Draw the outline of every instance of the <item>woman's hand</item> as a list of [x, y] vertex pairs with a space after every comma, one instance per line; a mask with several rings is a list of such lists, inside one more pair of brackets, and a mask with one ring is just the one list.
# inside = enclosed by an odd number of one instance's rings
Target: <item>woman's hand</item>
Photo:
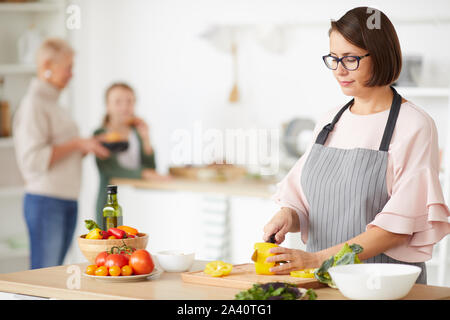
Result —
[[288, 232], [296, 232], [300, 231], [299, 223], [299, 219], [296, 212], [292, 208], [283, 207], [280, 211], [276, 213], [272, 219], [265, 225], [264, 229], [264, 233], [263, 240], [267, 242], [269, 241], [271, 235], [275, 234], [275, 239], [277, 244], [283, 243], [285, 236]]
[[84, 139], [80, 138], [77, 143], [79, 150], [85, 155], [89, 153], [94, 153], [96, 157], [103, 160], [109, 157], [110, 155], [110, 151], [102, 145], [96, 137], [93, 137]]
[[279, 274], [288, 274], [292, 271], [305, 269], [308, 268], [316, 268], [320, 266], [320, 260], [316, 253], [307, 252], [302, 250], [285, 248], [283, 247], [275, 247], [270, 249], [270, 253], [276, 253], [276, 255], [267, 258], [265, 262], [277, 262], [286, 261], [288, 262], [271, 268], [270, 271]]
[[173, 179], [171, 176], [167, 176], [158, 174], [154, 169], [143, 169], [142, 172], [142, 178], [146, 180], [157, 181], [163, 182], [170, 181]]

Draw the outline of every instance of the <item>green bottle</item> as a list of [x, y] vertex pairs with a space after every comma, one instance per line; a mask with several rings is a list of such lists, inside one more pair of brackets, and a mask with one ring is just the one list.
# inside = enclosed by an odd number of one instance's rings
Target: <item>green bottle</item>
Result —
[[123, 225], [123, 221], [122, 210], [121, 206], [118, 204], [117, 195], [117, 185], [107, 185], [107, 201], [103, 209], [103, 224], [106, 231], [110, 228], [116, 228], [119, 226]]

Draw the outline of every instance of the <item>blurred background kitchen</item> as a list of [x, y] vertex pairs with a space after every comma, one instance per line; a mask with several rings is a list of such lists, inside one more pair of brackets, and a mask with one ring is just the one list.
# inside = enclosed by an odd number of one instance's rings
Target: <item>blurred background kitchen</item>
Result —
[[[225, 259], [235, 264], [250, 261], [253, 243], [261, 240], [263, 226], [278, 209], [270, 197], [279, 181], [304, 151], [315, 122], [324, 112], [347, 101], [329, 70], [323, 64], [321, 56], [329, 52], [328, 33], [330, 19], [337, 19], [352, 7], [369, 5], [385, 12], [396, 27], [404, 57], [402, 74], [396, 85], [400, 94], [426, 110], [437, 124], [442, 155], [441, 182], [448, 203], [450, 178], [450, 103], [450, 2], [446, 0], [420, 1], [349, 1], [341, 2], [331, 1], [309, 2], [290, 0], [101, 0], [2, 1], [0, 8], [0, 273], [29, 269], [29, 242], [22, 211], [23, 183], [17, 167], [11, 133], [11, 119], [35, 72], [35, 52], [43, 39], [53, 35], [66, 39], [75, 49], [74, 75], [69, 87], [61, 96], [61, 103], [77, 122], [82, 136], [89, 137], [101, 124], [105, 112], [104, 91], [115, 81], [128, 82], [136, 92], [136, 113], [149, 124], [151, 144], [156, 151], [157, 171], [162, 174], [172, 173], [189, 178], [167, 184], [122, 180], [115, 181], [119, 186], [118, 198], [124, 213], [124, 224], [134, 226], [149, 234], [149, 252], [176, 248], [195, 251], [197, 259]], [[83, 178], [75, 237], [86, 232], [83, 221], [94, 218], [99, 176], [93, 154], [83, 159]], [[244, 150], [251, 154], [235, 166], [210, 165], [227, 157], [227, 133], [257, 135], [256, 141], [269, 148], [251, 151], [251, 143], [244, 144]], [[450, 286], [450, 250], [447, 236], [436, 246], [433, 259], [427, 262], [429, 284]], [[64, 264], [84, 262], [75, 239]], [[305, 248], [298, 234], [290, 234], [284, 245], [294, 248]], [[223, 158], [218, 151], [207, 154], [208, 142], [212, 139], [223, 144]]]

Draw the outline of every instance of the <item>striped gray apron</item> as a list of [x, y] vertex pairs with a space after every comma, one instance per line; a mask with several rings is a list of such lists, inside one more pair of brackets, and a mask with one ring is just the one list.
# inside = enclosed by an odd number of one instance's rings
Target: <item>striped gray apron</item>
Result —
[[[306, 251], [311, 252], [316, 252], [345, 242], [364, 232], [367, 226], [383, 208], [389, 199], [386, 184], [386, 175], [388, 160], [388, 149], [398, 115], [402, 99], [392, 86], [394, 96], [389, 115], [379, 150], [363, 149], [365, 148], [343, 149], [324, 146], [326, 139], [345, 110], [354, 103], [354, 98], [342, 108], [330, 123], [325, 126], [319, 134], [304, 165], [301, 176], [301, 184], [305, 195], [310, 207], [309, 212], [309, 233]], [[382, 253], [363, 262], [370, 263], [400, 263], [418, 266], [423, 269], [416, 282], [426, 284], [426, 267], [424, 262], [418, 263], [409, 263], [396, 260]]]

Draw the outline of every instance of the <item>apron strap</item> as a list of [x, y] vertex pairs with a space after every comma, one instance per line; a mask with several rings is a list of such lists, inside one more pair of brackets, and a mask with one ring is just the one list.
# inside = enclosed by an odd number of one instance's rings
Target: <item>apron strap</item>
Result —
[[316, 140], [316, 143], [319, 144], [323, 145], [326, 141], [328, 137], [328, 134], [334, 129], [334, 125], [336, 124], [343, 113], [347, 108], [353, 104], [354, 100], [353, 98], [352, 100], [348, 102], [345, 106], [341, 108], [339, 112], [336, 114], [331, 123], [328, 124], [320, 131]]
[[390, 143], [396, 123], [400, 109], [402, 98], [392, 86], [391, 87], [391, 88], [394, 94], [393, 100], [387, 122], [379, 149], [381, 151], [388, 151]]
[[[390, 87], [394, 94], [393, 100], [391, 106], [389, 115], [383, 136], [380, 146], [379, 151], [388, 151], [389, 146], [393, 133], [398, 116], [401, 104], [402, 98], [392, 86]], [[332, 122], [325, 125], [318, 135], [315, 143], [318, 144], [324, 145], [328, 137], [329, 133], [333, 130], [335, 125], [338, 121], [346, 109], [350, 107], [354, 102], [354, 98], [343, 107], [340, 110], [335, 116], [332, 121]]]

